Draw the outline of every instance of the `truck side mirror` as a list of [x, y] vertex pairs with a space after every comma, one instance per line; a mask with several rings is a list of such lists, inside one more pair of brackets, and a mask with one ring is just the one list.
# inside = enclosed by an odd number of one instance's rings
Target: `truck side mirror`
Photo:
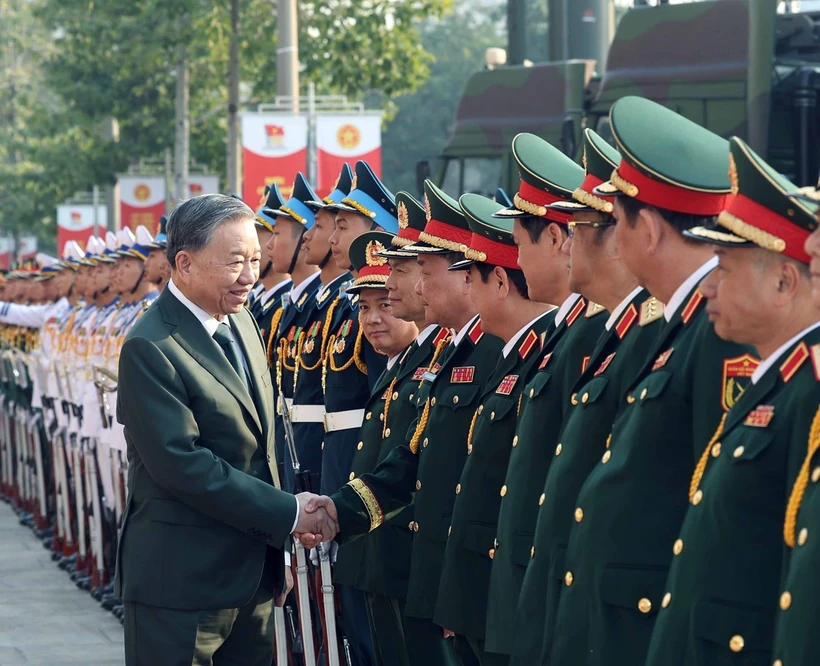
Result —
[[574, 159], [576, 154], [577, 144], [575, 134], [575, 122], [573, 118], [569, 116], [564, 118], [562, 125], [560, 141], [560, 147], [562, 151], [566, 155], [572, 159]]
[[423, 193], [424, 189], [424, 182], [430, 177], [431, 171], [429, 160], [421, 160], [416, 163], [416, 188], [419, 193]]

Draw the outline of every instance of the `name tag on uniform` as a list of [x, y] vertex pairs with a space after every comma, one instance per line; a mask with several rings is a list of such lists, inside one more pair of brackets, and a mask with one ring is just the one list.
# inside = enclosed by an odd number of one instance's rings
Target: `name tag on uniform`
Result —
[[768, 426], [774, 415], [774, 406], [770, 405], [759, 405], [748, 414], [744, 422], [745, 425], [764, 428]]
[[429, 382], [431, 383], [434, 382], [437, 376], [434, 372], [425, 371], [421, 377], [422, 381]]
[[469, 383], [473, 382], [475, 366], [464, 366], [462, 367], [456, 367], [452, 369], [451, 374], [450, 383], [454, 384], [459, 383]]
[[496, 392], [497, 394], [506, 395], [510, 395], [512, 392], [519, 378], [519, 375], [506, 375], [503, 379], [498, 386]]
[[424, 376], [427, 372], [427, 367], [420, 367], [415, 370], [412, 379], [413, 381], [417, 381], [422, 380]]

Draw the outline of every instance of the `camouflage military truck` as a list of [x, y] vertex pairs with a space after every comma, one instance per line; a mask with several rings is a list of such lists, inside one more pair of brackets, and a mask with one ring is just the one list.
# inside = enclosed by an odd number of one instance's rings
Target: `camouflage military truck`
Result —
[[538, 64], [531, 67], [505, 67], [476, 73], [468, 82], [457, 109], [453, 135], [444, 151], [437, 174], [438, 182], [451, 194], [470, 190], [490, 195], [497, 186], [508, 187], [517, 182], [509, 150], [511, 137], [521, 131], [537, 133], [575, 159], [580, 159], [579, 131], [586, 125], [608, 138], [608, 110], [619, 97], [638, 94], [663, 104], [724, 137], [739, 135], [791, 180], [803, 186], [818, 182], [818, 91], [820, 87], [820, 12], [777, 14], [774, 0], [712, 0], [632, 9], [624, 15], [616, 30], [603, 76], [592, 76], [592, 61], [574, 61]]

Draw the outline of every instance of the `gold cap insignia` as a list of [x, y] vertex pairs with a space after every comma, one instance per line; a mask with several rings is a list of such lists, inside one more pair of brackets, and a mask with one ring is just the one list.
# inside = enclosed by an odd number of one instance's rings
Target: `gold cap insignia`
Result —
[[431, 222], [430, 221], [432, 217], [431, 208], [430, 204], [429, 199], [425, 193], [424, 202], [424, 206], [426, 217], [427, 222]]
[[387, 259], [383, 257], [377, 256], [377, 253], [382, 252], [386, 249], [384, 247], [379, 241], [369, 241], [365, 250], [365, 258], [368, 266], [382, 266], [387, 263]]
[[736, 196], [739, 191], [739, 185], [738, 174], [736, 164], [733, 156], [730, 152], [729, 159], [729, 168], [728, 175], [730, 180], [731, 188], [731, 193]]
[[354, 172], [353, 177], [351, 183], [351, 192], [356, 189], [357, 189], [357, 173]]
[[406, 206], [403, 202], [399, 202], [397, 211], [398, 217], [398, 224], [400, 228], [404, 229], [409, 226], [408, 215], [408, 210]]

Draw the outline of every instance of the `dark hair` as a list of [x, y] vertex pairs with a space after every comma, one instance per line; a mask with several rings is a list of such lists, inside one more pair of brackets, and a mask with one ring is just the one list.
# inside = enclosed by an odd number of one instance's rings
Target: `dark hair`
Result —
[[698, 242], [683, 236], [682, 232], [698, 226], [704, 226], [715, 223], [717, 216], [703, 216], [678, 212], [650, 205], [623, 194], [616, 197], [624, 211], [628, 225], [634, 227], [639, 212], [644, 209], [654, 210], [688, 242]]
[[554, 224], [562, 231], [565, 237], [567, 233], [566, 226], [553, 221], [537, 216], [529, 215], [522, 217], [516, 218], [527, 233], [532, 243], [537, 244], [540, 240], [545, 229]]
[[456, 252], [448, 252], [446, 253], [436, 255], [443, 257], [447, 262], [449, 266], [451, 266], [460, 261], [464, 261], [465, 257], [462, 253]]
[[496, 267], [500, 268], [505, 271], [510, 281], [515, 287], [517, 291], [524, 299], [529, 300], [528, 288], [523, 271], [519, 269], [512, 269], [485, 262], [477, 262], [475, 265], [481, 276], [482, 282], [486, 284], [491, 274]]

